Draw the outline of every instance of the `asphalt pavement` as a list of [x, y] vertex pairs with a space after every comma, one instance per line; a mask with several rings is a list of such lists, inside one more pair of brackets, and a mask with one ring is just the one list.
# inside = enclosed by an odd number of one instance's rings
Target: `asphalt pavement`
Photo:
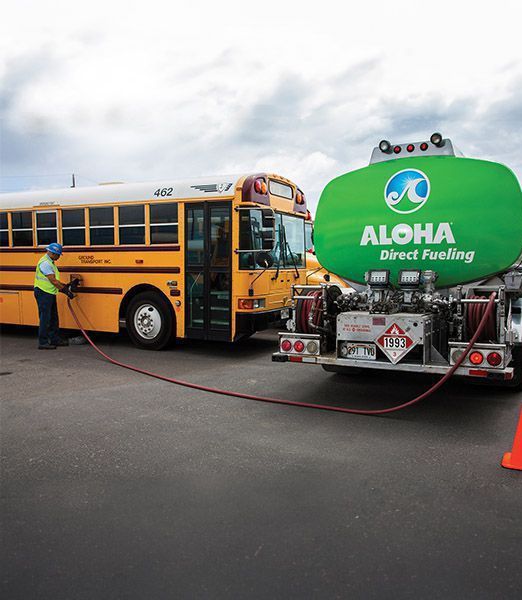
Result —
[[[182, 388], [105, 363], [88, 345], [37, 351], [34, 329], [4, 327], [1, 332], [2, 558], [2, 599], [85, 599], [314, 598], [517, 599], [522, 597], [522, 472], [501, 469], [501, 455], [511, 448], [522, 394], [454, 382], [417, 406], [383, 417], [366, 417], [258, 403]], [[276, 343], [276, 332], [266, 332], [238, 345], [187, 341], [163, 352], [139, 351], [124, 335], [96, 335], [101, 347], [114, 357], [171, 376], [207, 385], [295, 400], [351, 407], [381, 408], [413, 398], [433, 381], [418, 375], [382, 373], [348, 377], [327, 373], [317, 366], [270, 362]]]

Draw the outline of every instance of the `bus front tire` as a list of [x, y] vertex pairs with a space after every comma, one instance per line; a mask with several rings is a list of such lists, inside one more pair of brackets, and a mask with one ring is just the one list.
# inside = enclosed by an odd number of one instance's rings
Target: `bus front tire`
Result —
[[159, 350], [167, 346], [174, 336], [174, 320], [171, 308], [166, 300], [159, 294], [152, 292], [143, 292], [135, 296], [129, 303], [126, 313], [126, 327], [132, 342], [139, 348], [153, 350]]

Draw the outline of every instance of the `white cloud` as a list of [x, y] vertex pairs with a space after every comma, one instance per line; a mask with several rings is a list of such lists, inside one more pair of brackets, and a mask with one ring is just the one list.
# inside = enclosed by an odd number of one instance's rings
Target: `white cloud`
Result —
[[[19, 0], [5, 8], [0, 26], [1, 175], [78, 172], [96, 180], [141, 180], [264, 168], [295, 179], [313, 201], [330, 178], [367, 162], [372, 146], [384, 137], [398, 141], [422, 139], [437, 128], [449, 135], [466, 154], [505, 162], [522, 175], [520, 92], [522, 77], [522, 57], [518, 40], [522, 11], [518, 0], [492, 6], [490, 2], [446, 1], [430, 4], [408, 1], [375, 1], [365, 4], [330, 2], [314, 3], [265, 1], [260, 5], [235, 1], [185, 3], [150, 1], [146, 3], [96, 0], [84, 3]], [[3, 190], [9, 181], [20, 186], [22, 180], [0, 179]]]

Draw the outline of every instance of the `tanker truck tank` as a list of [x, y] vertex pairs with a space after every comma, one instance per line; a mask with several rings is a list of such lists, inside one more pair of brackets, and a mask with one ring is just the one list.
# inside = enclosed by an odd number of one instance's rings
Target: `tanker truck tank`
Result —
[[[319, 201], [314, 228], [315, 249], [319, 263], [330, 272], [336, 274], [345, 285], [322, 283], [318, 285], [294, 286], [292, 328], [280, 335], [280, 350], [274, 354], [273, 360], [321, 364], [325, 370], [346, 372], [376, 369], [445, 374], [459, 359], [475, 331], [480, 337], [474, 350], [455, 371], [457, 375], [485, 378], [506, 385], [519, 385], [522, 381], [522, 330], [520, 326], [520, 308], [522, 300], [522, 191], [516, 176], [508, 167], [498, 163], [464, 157], [450, 140], [435, 132], [429, 140], [395, 145], [383, 139], [373, 150], [369, 166], [339, 176], [326, 185]], [[479, 330], [478, 326], [491, 294], [495, 294], [495, 311], [487, 314], [487, 327]]]
[[436, 287], [441, 288], [481, 279], [505, 270], [521, 255], [522, 227], [522, 196], [520, 186], [513, 172], [502, 164], [456, 156], [452, 141], [446, 140], [443, 147], [432, 146], [434, 154], [420, 149], [428, 142], [392, 146], [391, 154], [374, 149], [370, 166], [337, 177], [326, 186], [320, 198], [315, 221], [315, 249], [319, 262], [328, 270], [354, 282], [364, 283], [366, 270], [383, 268], [389, 270], [391, 283], [396, 284], [400, 270], [415, 264], [417, 269], [437, 271]]

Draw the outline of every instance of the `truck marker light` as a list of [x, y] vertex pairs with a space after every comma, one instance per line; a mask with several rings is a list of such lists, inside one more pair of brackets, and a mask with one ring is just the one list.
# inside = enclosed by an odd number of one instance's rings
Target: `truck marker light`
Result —
[[391, 149], [391, 145], [389, 141], [387, 140], [381, 140], [379, 144], [379, 149], [384, 153], [390, 153]]
[[396, 154], [399, 154], [401, 151], [401, 146], [396, 146], [393, 148], [393, 152]]
[[484, 360], [483, 354], [481, 352], [475, 351], [471, 353], [469, 357], [469, 361], [474, 365], [480, 365]]
[[469, 371], [469, 375], [480, 377], [486, 377], [488, 376], [488, 372], [486, 370], [476, 369], [470, 369]]
[[306, 346], [307, 352], [311, 354], [315, 354], [318, 350], [318, 345], [316, 341], [312, 340], [308, 342]]
[[426, 151], [428, 148], [428, 143], [424, 142], [420, 144], [420, 147], [421, 151]]
[[294, 344], [294, 350], [299, 353], [303, 352], [305, 347], [303, 342], [301, 340], [297, 340]]
[[281, 342], [281, 350], [285, 352], [289, 352], [292, 348], [292, 344], [290, 340], [289, 340], [286, 339]]
[[497, 352], [490, 352], [487, 356], [487, 361], [491, 366], [495, 367], [499, 366], [502, 362], [502, 355]]
[[452, 360], [455, 364], [456, 363], [465, 350], [461, 349], [458, 349], [452, 352]]
[[409, 152], [413, 152], [415, 148], [416, 147], [412, 144], [409, 144], [407, 147], [407, 151]]
[[254, 188], [257, 193], [265, 195], [267, 192], [267, 185], [263, 178], [259, 178], [255, 180], [254, 184]]

